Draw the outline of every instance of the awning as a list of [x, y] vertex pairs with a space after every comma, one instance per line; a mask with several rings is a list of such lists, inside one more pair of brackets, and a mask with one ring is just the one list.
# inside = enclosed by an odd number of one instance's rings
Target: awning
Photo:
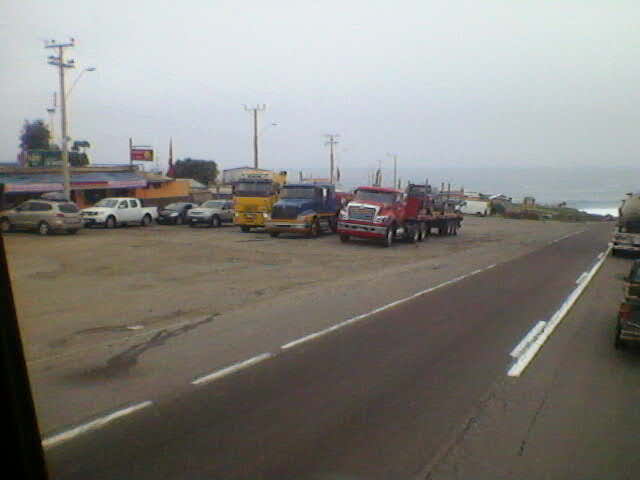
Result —
[[[71, 178], [71, 190], [130, 188], [147, 187], [146, 179], [134, 172], [88, 172], [84, 173], [72, 173]], [[59, 174], [47, 173], [42, 174], [0, 173], [0, 183], [4, 184], [4, 193], [37, 193], [63, 190], [63, 176]]]

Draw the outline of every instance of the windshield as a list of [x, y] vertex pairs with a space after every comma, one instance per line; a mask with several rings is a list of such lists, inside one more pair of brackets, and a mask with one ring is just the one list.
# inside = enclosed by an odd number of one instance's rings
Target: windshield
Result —
[[117, 205], [118, 201], [119, 200], [111, 199], [103, 199], [96, 203], [94, 206], [99, 207], [113, 208]]
[[183, 208], [185, 204], [183, 203], [171, 203], [164, 207], [164, 209], [169, 210], [174, 210], [178, 211], [182, 209]]
[[235, 185], [234, 195], [239, 196], [263, 196], [272, 194], [273, 190], [273, 182], [240, 182]]
[[203, 208], [221, 208], [225, 205], [225, 201], [207, 201], [200, 206]]
[[374, 202], [388, 204], [392, 204], [397, 194], [388, 192], [379, 192], [367, 190], [358, 190], [355, 195], [355, 201], [364, 203], [369, 202]]
[[314, 188], [296, 187], [292, 187], [288, 188], [286, 187], [281, 190], [280, 197], [281, 198], [309, 199], [313, 199], [315, 190]]

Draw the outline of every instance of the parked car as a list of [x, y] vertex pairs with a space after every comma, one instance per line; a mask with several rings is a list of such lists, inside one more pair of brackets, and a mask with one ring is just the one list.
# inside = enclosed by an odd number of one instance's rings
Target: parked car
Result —
[[71, 202], [52, 201], [39, 199], [27, 201], [12, 209], [0, 212], [0, 225], [2, 232], [6, 232], [19, 229], [24, 230], [34, 230], [42, 235], [46, 235], [56, 232], [66, 232], [70, 234], [75, 234], [82, 226], [82, 220], [77, 206]]
[[640, 341], [640, 260], [636, 260], [632, 264], [629, 274], [623, 278], [624, 282], [624, 299], [621, 303], [618, 312], [614, 344], [617, 349], [626, 346], [627, 342], [635, 342]]
[[188, 212], [193, 208], [197, 207], [197, 204], [186, 202], [178, 202], [169, 204], [166, 206], [158, 209], [158, 216], [156, 220], [157, 224], [168, 224], [181, 225], [187, 221]]
[[212, 227], [219, 227], [224, 223], [229, 223], [233, 222], [234, 216], [233, 201], [229, 200], [219, 199], [217, 200], [208, 200], [198, 207], [190, 209], [187, 216], [190, 226], [195, 227], [196, 225], [203, 224]]
[[143, 226], [149, 226], [158, 215], [156, 207], [143, 207], [140, 199], [125, 197], [115, 197], [113, 198], [105, 198], [96, 203], [93, 207], [86, 208], [81, 211], [81, 215], [84, 222], [84, 227], [90, 227], [96, 225], [101, 225], [107, 228], [114, 228], [120, 225], [139, 224]]

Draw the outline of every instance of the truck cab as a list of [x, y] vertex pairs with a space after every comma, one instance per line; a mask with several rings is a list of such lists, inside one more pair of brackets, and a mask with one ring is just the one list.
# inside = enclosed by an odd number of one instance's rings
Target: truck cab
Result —
[[234, 224], [239, 225], [244, 233], [253, 228], [264, 228], [270, 215], [271, 210], [278, 199], [278, 195], [281, 187], [286, 182], [286, 172], [281, 172], [277, 174], [272, 172], [268, 174], [260, 174], [248, 175], [236, 182], [233, 187], [234, 213]]
[[379, 187], [360, 187], [355, 191], [353, 200], [349, 202], [347, 206], [341, 210], [338, 225], [338, 232], [342, 241], [348, 241], [351, 236], [356, 237], [384, 240], [385, 245], [390, 245], [396, 235], [403, 231], [406, 214], [407, 203], [403, 192], [399, 190]]
[[330, 184], [315, 184], [302, 183], [298, 184], [287, 184], [281, 188], [279, 198], [271, 210], [271, 215], [266, 227], [272, 237], [276, 237], [281, 233], [300, 233], [312, 237], [317, 237], [322, 231], [335, 232], [337, 224], [337, 213], [339, 208], [335, 193], [335, 186]]

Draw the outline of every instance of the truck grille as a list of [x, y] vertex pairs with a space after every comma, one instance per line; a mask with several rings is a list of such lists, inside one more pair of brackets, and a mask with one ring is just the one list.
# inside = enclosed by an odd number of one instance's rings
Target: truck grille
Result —
[[375, 212], [375, 208], [369, 207], [351, 206], [348, 210], [349, 219], [353, 220], [372, 221], [374, 220]]
[[277, 205], [273, 207], [272, 214], [272, 218], [277, 219], [293, 219], [297, 218], [298, 214], [298, 208], [294, 206], [289, 206]]

